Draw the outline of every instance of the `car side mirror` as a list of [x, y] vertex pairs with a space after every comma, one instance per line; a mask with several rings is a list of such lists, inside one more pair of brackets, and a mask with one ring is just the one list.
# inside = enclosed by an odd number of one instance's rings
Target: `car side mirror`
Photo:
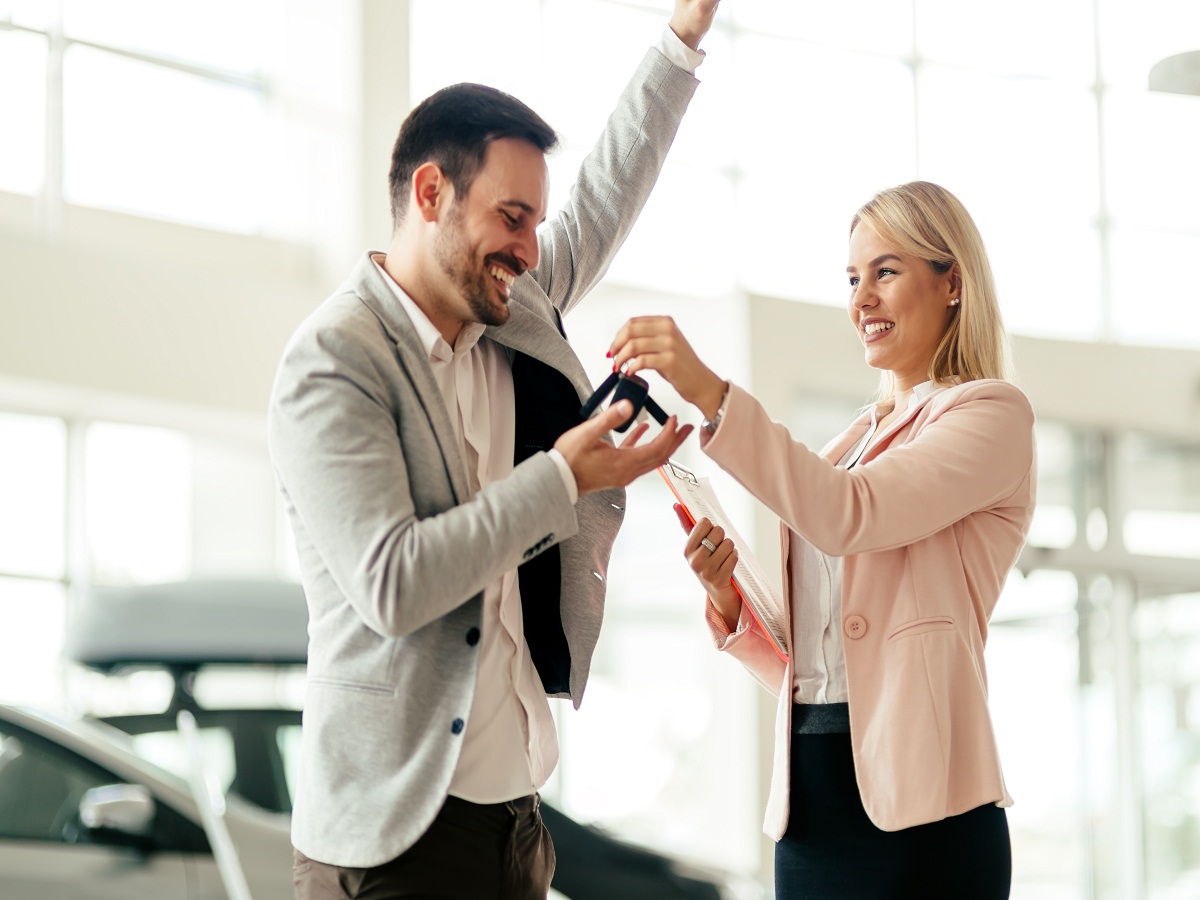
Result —
[[112, 834], [136, 839], [133, 843], [141, 843], [150, 836], [156, 811], [156, 804], [148, 788], [139, 784], [112, 784], [88, 789], [81, 799], [79, 808], [80, 820], [87, 829], [95, 831], [106, 831]]

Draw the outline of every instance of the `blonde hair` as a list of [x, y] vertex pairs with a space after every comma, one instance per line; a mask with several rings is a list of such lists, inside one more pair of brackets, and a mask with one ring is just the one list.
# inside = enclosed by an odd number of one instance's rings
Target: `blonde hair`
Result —
[[[917, 181], [882, 190], [858, 210], [851, 221], [850, 234], [862, 223], [870, 227], [881, 239], [903, 253], [925, 260], [936, 272], [945, 273], [957, 265], [961, 283], [959, 302], [933, 355], [928, 374], [935, 385], [986, 379], [1012, 380], [1009, 339], [1002, 320], [991, 268], [979, 230], [961, 202], [948, 190], [930, 182]], [[892, 373], [883, 371], [877, 397], [878, 403], [892, 400], [895, 389]]]

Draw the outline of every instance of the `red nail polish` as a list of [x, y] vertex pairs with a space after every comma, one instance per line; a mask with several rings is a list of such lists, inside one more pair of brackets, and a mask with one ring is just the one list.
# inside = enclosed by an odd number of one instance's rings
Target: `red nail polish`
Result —
[[611, 351], [607, 351], [606, 354], [606, 358], [610, 358], [612, 357], [612, 353]]

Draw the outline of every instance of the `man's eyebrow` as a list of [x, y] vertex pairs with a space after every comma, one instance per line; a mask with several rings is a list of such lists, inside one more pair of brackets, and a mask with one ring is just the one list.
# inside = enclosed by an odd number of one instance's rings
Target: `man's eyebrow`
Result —
[[500, 201], [501, 205], [506, 206], [514, 207], [518, 208], [527, 214], [533, 214], [535, 210], [531, 205], [523, 201], [513, 199], [515, 200], [504, 200]]
[[[869, 262], [867, 268], [873, 268], [886, 261], [893, 260], [901, 262], [900, 256], [894, 254], [888, 253], [879, 256]], [[846, 268], [847, 273], [851, 273], [857, 271], [855, 266], [851, 265]]]

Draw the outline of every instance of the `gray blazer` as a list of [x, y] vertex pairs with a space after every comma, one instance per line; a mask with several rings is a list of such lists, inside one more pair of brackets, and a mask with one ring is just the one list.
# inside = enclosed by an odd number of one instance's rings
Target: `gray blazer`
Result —
[[347, 281], [303, 322], [287, 345], [272, 392], [268, 420], [271, 457], [293, 529], [309, 612], [309, 657], [300, 771], [292, 827], [293, 843], [303, 854], [322, 862], [353, 867], [377, 866], [401, 854], [427, 829], [447, 796], [475, 687], [483, 588], [505, 572], [518, 567], [528, 643], [548, 694], [581, 701], [601, 623], [608, 559], [624, 508], [623, 490], [597, 491], [571, 504], [556, 465], [545, 453], [565, 428], [575, 424], [592, 386], [563, 333], [560, 319], [595, 286], [631, 229], [651, 190], [698, 82], [651, 48], [621, 97], [603, 135], [582, 166], [568, 202], [539, 237], [540, 267], [519, 277], [511, 292], [509, 322], [487, 333], [507, 349], [513, 366], [517, 427], [515, 470], [469, 498], [466, 473], [445, 406], [412, 325], [367, 254]]

